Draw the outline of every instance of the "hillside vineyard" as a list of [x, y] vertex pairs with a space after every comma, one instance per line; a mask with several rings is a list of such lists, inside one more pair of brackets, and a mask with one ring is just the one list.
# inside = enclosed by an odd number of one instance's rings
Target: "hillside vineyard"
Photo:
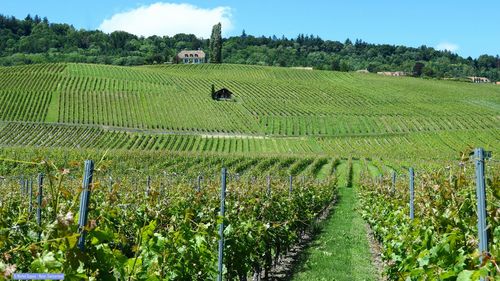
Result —
[[[39, 65], [0, 68], [0, 144], [10, 146], [75, 147], [183, 151], [206, 151], [236, 153], [269, 153], [292, 152], [307, 154], [326, 154], [367, 156], [390, 149], [399, 153], [420, 154], [407, 143], [422, 143], [418, 147], [448, 151], [448, 155], [463, 148], [464, 143], [471, 146], [497, 147], [500, 125], [500, 88], [495, 86], [397, 77], [380, 77], [376, 75], [237, 65], [177, 65], [126, 67], [78, 64], [43, 64]], [[235, 94], [232, 100], [219, 102], [211, 99], [210, 94], [212, 83], [217, 88], [227, 88]]]
[[[0, 281], [16, 272], [64, 273], [67, 280], [281, 280], [284, 270], [295, 280], [376, 280], [376, 267], [383, 265], [387, 280], [472, 280], [498, 276], [500, 213], [499, 141], [500, 137], [500, 86], [352, 73], [266, 67], [227, 65], [162, 65], [127, 67], [81, 64], [44, 64], [0, 68], [0, 254]], [[307, 246], [304, 265], [285, 265], [290, 253], [311, 236], [315, 240]], [[380, 243], [380, 265], [371, 263], [369, 236]], [[217, 101], [211, 95], [217, 88], [233, 94]], [[484, 196], [476, 196], [476, 185], [482, 179]], [[479, 238], [490, 250], [477, 250]], [[485, 215], [478, 220], [477, 208]], [[368, 223], [373, 233], [365, 232]]]

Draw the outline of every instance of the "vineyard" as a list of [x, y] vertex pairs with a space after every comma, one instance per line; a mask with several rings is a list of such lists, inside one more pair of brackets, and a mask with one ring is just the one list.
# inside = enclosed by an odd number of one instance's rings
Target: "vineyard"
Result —
[[478, 145], [491, 149], [498, 148], [498, 134], [500, 130], [484, 130], [454, 131], [438, 133], [423, 133], [399, 134], [380, 136], [359, 136], [300, 138], [280, 138], [249, 136], [222, 136], [133, 132], [121, 130], [111, 130], [101, 127], [78, 125], [46, 124], [23, 122], [0, 123], [0, 144], [9, 147], [29, 147], [102, 149], [181, 152], [194, 153], [211, 153], [231, 155], [278, 155], [292, 153], [305, 156], [322, 155], [331, 155], [339, 157], [382, 157], [392, 159], [409, 159], [424, 157], [448, 159], [457, 155], [463, 148]]
[[[439, 169], [423, 165], [416, 171], [414, 195], [414, 212], [410, 210], [410, 174], [406, 169], [392, 170], [381, 163], [368, 163], [362, 172], [364, 176], [360, 191], [361, 195], [362, 215], [372, 227], [375, 236], [383, 245], [382, 256], [385, 261], [387, 275], [392, 280], [480, 280], [498, 280], [500, 276], [500, 174], [498, 173], [500, 166], [498, 160], [484, 160], [486, 188], [486, 220], [485, 231], [488, 242], [486, 242], [486, 252], [480, 252], [478, 248], [478, 206], [479, 196], [476, 192], [477, 167], [473, 166], [477, 159], [465, 155], [458, 161], [453, 161]], [[410, 218], [413, 212], [414, 219]]]
[[[500, 152], [500, 88], [495, 86], [366, 74], [236, 65], [161, 65], [129, 67], [82, 64], [42, 64], [0, 68], [0, 279], [10, 279], [17, 272], [63, 273], [68, 280], [222, 280], [296, 280], [357, 280], [378, 280], [375, 275], [332, 269], [334, 276], [317, 277], [302, 269], [315, 263], [284, 265], [296, 248], [323, 231], [323, 224], [333, 216], [357, 217], [373, 231], [373, 243], [379, 246], [382, 276], [388, 280], [499, 280], [500, 272], [500, 193], [498, 156]], [[479, 252], [477, 204], [474, 158], [468, 154], [474, 147], [483, 147], [494, 155], [486, 161], [486, 184], [488, 253]], [[334, 259], [337, 264], [344, 264], [345, 253], [350, 263], [370, 267], [370, 257], [351, 252], [346, 245], [359, 241], [343, 236], [342, 249], [330, 250], [319, 247], [318, 260]], [[216, 89], [227, 88], [234, 94], [230, 101], [214, 101], [209, 95], [213, 84]], [[94, 168], [83, 169], [87, 159], [94, 159]], [[367, 239], [364, 224], [356, 239]], [[338, 230], [337, 235], [347, 236], [345, 227]], [[408, 173], [409, 167], [416, 171], [413, 179]], [[337, 209], [345, 198], [352, 201]], [[326, 237], [326, 244], [339, 237]]]
[[[485, 146], [492, 149], [498, 147], [499, 115], [499, 88], [494, 86], [407, 78], [391, 78], [368, 75], [267, 67], [226, 65], [176, 65], [129, 67], [77, 64], [47, 64], [0, 68], [0, 119], [3, 132], [2, 144], [7, 146], [82, 147], [94, 147], [150, 150], [276, 153], [291, 152], [307, 154], [333, 154], [347, 157], [351, 151], [360, 151], [355, 143], [344, 153], [345, 145], [358, 142], [381, 148], [392, 143], [425, 142], [431, 138], [431, 146], [448, 147], [454, 154], [465, 146]], [[235, 95], [229, 102], [215, 102], [210, 97], [211, 86], [229, 88]], [[456, 149], [455, 142], [462, 146]], [[369, 156], [365, 153], [358, 156]]]
[[[10, 272], [60, 272], [70, 281], [85, 278], [128, 280], [214, 280], [217, 275], [217, 246], [220, 236], [217, 228], [224, 221], [224, 280], [242, 280], [272, 276], [273, 269], [294, 244], [315, 225], [317, 218], [337, 197], [338, 189], [359, 184], [360, 212], [372, 227], [376, 239], [383, 243], [382, 254], [389, 280], [420, 280], [424, 278], [446, 280], [478, 280], [479, 276], [500, 276], [496, 263], [499, 252], [499, 163], [495, 160], [487, 160], [486, 167], [489, 233], [489, 259], [481, 265], [479, 260], [482, 256], [477, 252], [477, 222], [473, 159], [439, 160], [415, 165], [415, 221], [409, 218], [407, 165], [403, 162], [374, 159], [297, 158], [280, 156], [260, 157], [166, 154], [119, 151], [103, 157], [100, 150], [77, 151], [53, 149], [25, 149], [2, 150], [2, 173], [11, 175], [2, 177], [0, 197], [0, 251], [5, 254], [0, 258], [0, 270], [6, 274]], [[84, 156], [97, 159], [90, 191], [90, 199], [84, 251], [78, 245], [81, 232], [78, 227]], [[223, 219], [219, 216], [221, 167], [228, 167], [225, 212]], [[41, 171], [44, 176], [40, 193], [36, 175]], [[339, 177], [343, 183], [342, 188], [336, 184]]]
[[[217, 273], [218, 224], [225, 223], [225, 280], [234, 280], [243, 276], [259, 274], [267, 275], [276, 262], [310, 227], [320, 213], [334, 200], [337, 188], [333, 171], [338, 162], [327, 159], [286, 159], [206, 158], [178, 157], [164, 164], [161, 174], [158, 166], [152, 169], [156, 174], [145, 176], [142, 171], [125, 171], [109, 161], [99, 161], [94, 169], [93, 183], [90, 187], [89, 219], [83, 251], [78, 241], [81, 233], [76, 224], [83, 212], [78, 207], [82, 178], [76, 174], [82, 171], [81, 164], [74, 163], [67, 169], [57, 169], [54, 162], [16, 163], [46, 173], [37, 179], [27, 175], [3, 178], [1, 183], [0, 234], [0, 271], [6, 274], [14, 267], [19, 272], [63, 272], [67, 281], [90, 277], [102, 280], [116, 279], [123, 280], [153, 278], [157, 280], [214, 280]], [[227, 186], [225, 217], [218, 216], [220, 177], [222, 163], [229, 168]], [[288, 172], [296, 177], [295, 181], [287, 176]], [[121, 174], [113, 173], [111, 168], [118, 170]], [[199, 173], [199, 178], [190, 176]]]

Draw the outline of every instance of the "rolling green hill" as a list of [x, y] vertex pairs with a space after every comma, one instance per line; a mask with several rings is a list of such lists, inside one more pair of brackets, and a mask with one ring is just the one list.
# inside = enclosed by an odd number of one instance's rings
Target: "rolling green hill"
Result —
[[[498, 151], [500, 134], [500, 86], [495, 86], [399, 77], [382, 77], [377, 75], [238, 65], [174, 65], [127, 67], [81, 64], [42, 64], [36, 66], [0, 67], [0, 146], [17, 146], [71, 147], [187, 151], [208, 151], [246, 154], [251, 153], [282, 154], [280, 153], [350, 155], [369, 157], [376, 154], [397, 157], [449, 157], [469, 146], [480, 145]], [[233, 101], [213, 101], [210, 95], [212, 83], [217, 88], [226, 87], [234, 93]]]

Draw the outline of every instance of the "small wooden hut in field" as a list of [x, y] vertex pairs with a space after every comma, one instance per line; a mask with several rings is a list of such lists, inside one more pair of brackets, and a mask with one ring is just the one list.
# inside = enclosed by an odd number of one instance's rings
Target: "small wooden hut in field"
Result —
[[212, 99], [217, 100], [230, 100], [232, 97], [233, 93], [229, 90], [227, 88], [223, 88], [219, 90], [215, 91], [215, 90], [212, 84]]

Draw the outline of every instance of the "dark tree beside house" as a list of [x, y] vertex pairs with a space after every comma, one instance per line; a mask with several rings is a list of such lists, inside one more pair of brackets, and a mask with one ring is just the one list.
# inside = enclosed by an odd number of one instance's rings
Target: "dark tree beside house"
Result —
[[370, 62], [368, 65], [367, 69], [370, 73], [374, 73], [378, 72], [380, 65], [378, 63], [374, 62]]
[[413, 75], [419, 77], [422, 75], [424, 67], [425, 67], [425, 64], [421, 62], [416, 62], [413, 68]]
[[331, 62], [331, 70], [336, 71], [340, 71], [340, 60], [337, 58], [333, 58]]
[[222, 63], [222, 44], [221, 27], [221, 23], [217, 23], [219, 24], [213, 26], [212, 32], [209, 44], [210, 54], [210, 62], [213, 63]]

